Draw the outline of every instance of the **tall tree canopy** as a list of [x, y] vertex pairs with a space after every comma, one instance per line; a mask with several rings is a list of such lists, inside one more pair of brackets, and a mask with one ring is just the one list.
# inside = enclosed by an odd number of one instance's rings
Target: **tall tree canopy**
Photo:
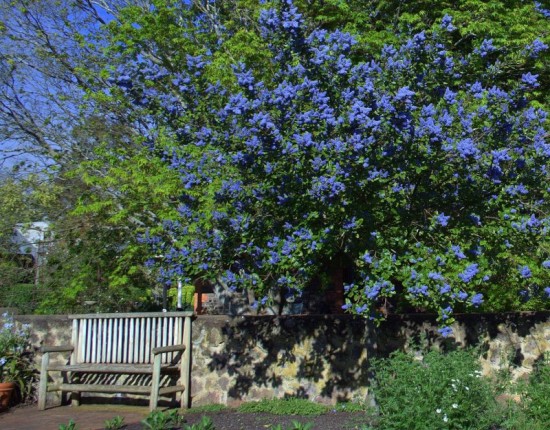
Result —
[[[489, 2], [470, 0], [429, 2], [367, 1], [218, 1], [112, 0], [62, 2], [46, 10], [41, 2], [20, 0], [2, 5], [1, 58], [0, 138], [16, 152], [29, 151], [45, 160], [66, 214], [58, 218], [59, 231], [69, 231], [56, 271], [69, 287], [64, 296], [74, 307], [81, 297], [94, 293], [110, 310], [143, 299], [138, 290], [152, 288], [149, 271], [141, 266], [147, 252], [155, 257], [148, 265], [158, 266], [163, 281], [206, 279], [232, 289], [252, 288], [261, 306], [274, 288], [292, 294], [335, 270], [346, 285], [348, 310], [378, 319], [376, 309], [389, 297], [399, 297], [398, 306], [438, 310], [443, 327], [451, 320], [451, 313], [472, 305], [494, 310], [544, 307], [548, 277], [547, 210], [545, 182], [547, 150], [544, 106], [548, 104], [549, 12], [544, 4], [513, 0]], [[135, 239], [148, 229], [144, 245]], [[38, 100], [47, 108], [35, 109]]]
[[[161, 273], [166, 282], [204, 278], [236, 289], [251, 288], [263, 304], [272, 288], [303, 289], [332, 260], [348, 273], [346, 309], [377, 319], [376, 308], [383, 299], [396, 295], [414, 306], [437, 310], [446, 335], [453, 310], [462, 306], [480, 306], [488, 295], [494, 308], [510, 306], [518, 293], [538, 304], [547, 293], [550, 265], [546, 235], [548, 217], [547, 162], [550, 148], [546, 142], [546, 111], [530, 103], [540, 85], [537, 74], [522, 69], [517, 80], [503, 79], [504, 61], [490, 38], [456, 51], [457, 29], [452, 16], [446, 15], [427, 31], [413, 32], [396, 45], [388, 45], [371, 54], [349, 34], [336, 29], [329, 31], [309, 25], [292, 1], [283, 1], [274, 9], [261, 10], [256, 43], [269, 49], [264, 55], [270, 61], [232, 61], [231, 75], [213, 82], [220, 54], [210, 49], [175, 56], [145, 55], [125, 56], [114, 76], [124, 100], [131, 100], [138, 109], [150, 149], [179, 174], [182, 186], [177, 217], [165, 221], [164, 233], [145, 236], [157, 256], [162, 256]], [[518, 54], [533, 61], [549, 48], [540, 38], [517, 48]]]

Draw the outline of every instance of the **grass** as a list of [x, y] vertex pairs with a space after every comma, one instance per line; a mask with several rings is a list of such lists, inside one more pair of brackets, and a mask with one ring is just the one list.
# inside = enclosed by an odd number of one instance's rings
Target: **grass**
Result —
[[330, 408], [324, 405], [318, 404], [305, 399], [295, 398], [288, 398], [284, 399], [273, 399], [269, 400], [265, 399], [257, 402], [246, 402], [239, 406], [238, 412], [249, 413], [268, 413], [276, 415], [291, 415], [314, 416], [320, 415], [328, 412]]
[[222, 404], [207, 404], [209, 405], [205, 405], [194, 407], [193, 407], [185, 411], [185, 413], [213, 413], [222, 411], [228, 409], [228, 407]]

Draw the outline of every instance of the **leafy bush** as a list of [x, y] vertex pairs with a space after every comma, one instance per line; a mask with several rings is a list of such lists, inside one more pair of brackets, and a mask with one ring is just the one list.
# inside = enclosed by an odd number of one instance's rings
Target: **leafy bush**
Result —
[[255, 413], [269, 413], [277, 415], [320, 415], [328, 411], [327, 407], [304, 399], [294, 398], [288, 398], [286, 399], [275, 399], [269, 400], [265, 399], [258, 402], [251, 402], [243, 403], [238, 409], [239, 412]]
[[207, 417], [202, 417], [200, 422], [197, 423], [192, 425], [184, 425], [183, 430], [215, 430], [215, 428], [211, 419]]
[[408, 353], [396, 352], [386, 359], [373, 361], [374, 379], [373, 390], [379, 410], [379, 427], [386, 430], [395, 429], [425, 430], [432, 429], [487, 429], [494, 423], [496, 410], [495, 393], [489, 381], [482, 377], [478, 360], [472, 351], [461, 350], [444, 354], [433, 351], [427, 352], [421, 361]]
[[104, 422], [104, 429], [107, 430], [119, 430], [127, 426], [124, 423], [124, 417], [120, 416], [117, 416], [113, 418]]
[[524, 414], [534, 423], [540, 423], [541, 425], [545, 423], [550, 423], [550, 365], [547, 363], [536, 368], [530, 376], [528, 384], [524, 384], [520, 387], [522, 396], [522, 401], [521, 403]]
[[35, 371], [32, 364], [29, 340], [30, 335], [28, 329], [24, 326], [21, 328], [17, 327], [12, 318], [6, 313], [2, 315], [3, 324], [0, 329], [0, 382], [13, 382], [17, 384], [18, 392], [20, 396], [19, 400], [23, 401], [30, 396], [32, 391]]
[[60, 424], [58, 428], [60, 430], [76, 430], [77, 428], [76, 423], [71, 419], [67, 425], [63, 424]]
[[181, 424], [183, 419], [178, 413], [176, 409], [165, 412], [159, 411], [154, 411], [149, 414], [145, 419], [141, 421], [144, 429], [155, 430], [165, 430], [174, 428], [178, 428]]

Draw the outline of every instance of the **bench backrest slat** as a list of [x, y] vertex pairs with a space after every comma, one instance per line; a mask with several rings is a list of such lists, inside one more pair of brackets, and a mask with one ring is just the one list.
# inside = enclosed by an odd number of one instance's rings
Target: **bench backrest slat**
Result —
[[[145, 314], [137, 314], [133, 316], [126, 314], [119, 316], [115, 314], [82, 315], [70, 316], [73, 320], [73, 333], [72, 337], [75, 348], [74, 356], [77, 363], [114, 363], [137, 364], [150, 364], [152, 359], [151, 354], [152, 348], [183, 343], [184, 325], [186, 314], [166, 313], [154, 313], [149, 315]], [[162, 363], [168, 363], [176, 358], [176, 353], [164, 353], [161, 359]]]

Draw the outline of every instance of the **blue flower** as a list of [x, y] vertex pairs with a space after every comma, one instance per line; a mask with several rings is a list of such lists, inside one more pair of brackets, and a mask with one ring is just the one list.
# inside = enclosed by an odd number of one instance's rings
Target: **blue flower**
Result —
[[452, 245], [451, 248], [455, 255], [458, 259], [465, 259], [466, 257], [461, 248], [459, 245]]
[[394, 98], [397, 101], [405, 100], [409, 100], [414, 94], [415, 96], [415, 92], [411, 91], [408, 86], [404, 86], [399, 89]]
[[459, 154], [462, 158], [472, 157], [476, 157], [478, 155], [479, 151], [473, 139], [469, 138], [461, 139], [457, 144], [457, 150]]
[[452, 24], [452, 20], [453, 18], [451, 16], [446, 14], [442, 19], [440, 26], [441, 28], [442, 29], [448, 32], [451, 32], [455, 30], [457, 28]]
[[542, 4], [540, 2], [536, 1], [534, 3], [536, 11], [544, 16], [544, 17], [549, 18], [550, 18], [550, 10], [543, 8]]
[[373, 260], [369, 252], [367, 251], [363, 254], [362, 259], [363, 261], [368, 264], [371, 264]]
[[480, 306], [483, 302], [483, 295], [480, 293], [476, 293], [471, 299], [471, 303], [476, 307]]
[[539, 39], [538, 38], [534, 40], [532, 44], [526, 46], [525, 48], [525, 52], [529, 54], [530, 57], [535, 58], [539, 55], [539, 53], [548, 49], [548, 45], [547, 45]]
[[448, 294], [451, 290], [451, 288], [449, 284], [445, 284], [439, 289], [440, 294]]
[[478, 266], [479, 265], [475, 263], [471, 264], [461, 273], [457, 276], [464, 282], [467, 283], [471, 281], [479, 271]]
[[526, 278], [526, 279], [531, 277], [532, 275], [532, 273], [528, 266], [524, 265], [526, 266], [518, 266], [518, 271], [521, 277]]
[[443, 280], [444, 278], [442, 274], [438, 272], [431, 272], [428, 274], [428, 278], [430, 279], [437, 280]]
[[547, 260], [543, 262], [542, 265], [544, 268], [549, 269], [550, 269], [550, 260]]
[[529, 72], [522, 75], [521, 81], [529, 86], [533, 87], [537, 87], [540, 85], [537, 80], [538, 79], [538, 75], [532, 74]]
[[490, 53], [495, 51], [497, 49], [496, 48], [493, 44], [493, 40], [491, 39], [485, 39], [480, 46], [480, 47], [475, 49], [474, 52], [475, 53], [479, 54], [482, 58], [486, 56]]
[[439, 328], [438, 331], [444, 338], [449, 337], [453, 332], [452, 328], [448, 326], [446, 326]]
[[451, 218], [450, 216], [446, 216], [444, 213], [440, 213], [437, 217], [436, 220], [438, 224], [444, 227], [446, 227], [448, 224], [449, 219]]

